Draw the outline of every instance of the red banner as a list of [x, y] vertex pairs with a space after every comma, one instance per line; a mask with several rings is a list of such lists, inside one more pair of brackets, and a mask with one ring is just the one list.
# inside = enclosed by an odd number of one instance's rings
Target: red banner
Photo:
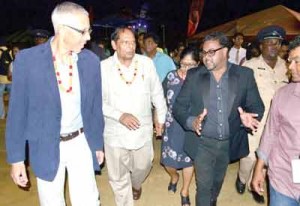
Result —
[[93, 24], [94, 18], [94, 11], [92, 6], [89, 6], [88, 9], [89, 17], [91, 26]]
[[204, 5], [204, 0], [191, 0], [190, 10], [189, 15], [188, 24], [187, 37], [189, 37], [193, 35], [196, 31], [201, 18], [202, 12]]

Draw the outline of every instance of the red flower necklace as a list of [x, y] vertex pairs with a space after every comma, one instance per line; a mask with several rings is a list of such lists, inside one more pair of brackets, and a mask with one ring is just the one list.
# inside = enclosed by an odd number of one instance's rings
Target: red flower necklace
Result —
[[63, 86], [61, 78], [60, 73], [58, 70], [57, 61], [54, 55], [53, 56], [53, 60], [54, 68], [58, 84], [60, 90], [61, 90], [67, 93], [71, 93], [72, 89], [73, 73], [73, 66], [72, 55], [70, 52], [70, 57], [68, 57], [69, 59], [69, 66], [68, 64], [69, 72], [69, 87], [67, 88]]
[[138, 62], [136, 61], [135, 60], [135, 64], [133, 76], [131, 80], [129, 80], [125, 79], [125, 78], [122, 72], [119, 64], [118, 63], [118, 67], [117, 69], [122, 80], [126, 82], [125, 83], [128, 85], [131, 85], [134, 81], [136, 78], [138, 69], [137, 66]]

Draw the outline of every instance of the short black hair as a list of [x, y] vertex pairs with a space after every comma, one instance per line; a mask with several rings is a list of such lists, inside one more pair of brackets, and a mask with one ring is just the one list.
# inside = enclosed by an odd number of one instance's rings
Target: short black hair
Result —
[[231, 43], [230, 42], [227, 36], [222, 32], [213, 32], [209, 34], [204, 37], [203, 42], [204, 44], [207, 41], [211, 41], [215, 40], [219, 41], [220, 45], [224, 47], [230, 48]]
[[120, 33], [125, 31], [126, 30], [131, 31], [134, 36], [135, 36], [135, 35], [132, 29], [131, 29], [126, 26], [120, 26], [122, 27], [117, 27], [111, 35], [111, 40], [113, 41], [117, 41], [119, 39], [120, 35]]
[[296, 36], [294, 40], [292, 40], [289, 44], [289, 51], [290, 51], [300, 46], [300, 35], [299, 35], [297, 36]]
[[156, 33], [149, 32], [151, 33], [146, 33], [144, 36], [144, 41], [149, 38], [152, 38], [157, 45], [159, 44], [160, 40], [158, 36], [159, 35], [154, 34]]
[[241, 36], [244, 37], [243, 33], [239, 32], [238, 32], [234, 34], [233, 38], [234, 40], [237, 36]]
[[190, 55], [191, 55], [193, 60], [197, 62], [201, 61], [200, 60], [199, 50], [197, 48], [190, 46], [186, 48], [181, 52], [180, 57], [180, 62], [185, 56]]
[[281, 45], [285, 45], [288, 46], [289, 44], [289, 42], [288, 41], [284, 39], [283, 41], [282, 39]]

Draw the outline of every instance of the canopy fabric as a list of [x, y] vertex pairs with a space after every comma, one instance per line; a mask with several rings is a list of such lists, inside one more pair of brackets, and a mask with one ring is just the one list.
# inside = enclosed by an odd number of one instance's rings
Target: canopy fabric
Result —
[[209, 29], [199, 33], [190, 38], [190, 40], [194, 40], [202, 38], [208, 34], [215, 31], [219, 31], [223, 32], [228, 36], [233, 36], [237, 32], [241, 32], [247, 37], [255, 37], [259, 30], [267, 26], [272, 25], [277, 25], [283, 27], [286, 31], [287, 36], [294, 36], [300, 34], [300, 22], [299, 24], [300, 17], [300, 13], [299, 13], [281, 5], [279, 5], [268, 9], [258, 12], [251, 14], [215, 27]]

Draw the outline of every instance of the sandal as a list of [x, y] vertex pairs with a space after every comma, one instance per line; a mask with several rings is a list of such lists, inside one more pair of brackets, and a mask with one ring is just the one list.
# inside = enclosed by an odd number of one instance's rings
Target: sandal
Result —
[[189, 205], [190, 206], [191, 205], [189, 196], [184, 197], [186, 196], [182, 196], [182, 194], [180, 194], [181, 198], [181, 205], [184, 206]]
[[177, 185], [178, 181], [177, 182], [173, 184], [172, 182], [169, 183], [168, 188], [169, 193], [175, 194], [177, 189]]
[[139, 200], [141, 196], [142, 190], [142, 188], [141, 188], [138, 190], [133, 187], [132, 186], [133, 198], [135, 200]]

